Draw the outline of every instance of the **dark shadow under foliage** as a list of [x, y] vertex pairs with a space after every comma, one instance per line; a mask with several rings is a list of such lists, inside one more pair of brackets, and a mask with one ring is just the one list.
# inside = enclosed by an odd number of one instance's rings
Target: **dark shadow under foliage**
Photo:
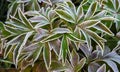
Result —
[[10, 4], [6, 1], [8, 0], [0, 0], [0, 21], [5, 22], [7, 14], [8, 8], [8, 4]]

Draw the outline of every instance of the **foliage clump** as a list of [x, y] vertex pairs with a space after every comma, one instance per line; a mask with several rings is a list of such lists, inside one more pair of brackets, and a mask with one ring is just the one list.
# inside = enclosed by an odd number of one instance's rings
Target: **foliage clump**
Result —
[[[1, 23], [0, 24], [0, 42], [2, 55], [1, 62], [5, 64], [5, 67], [9, 68], [13, 67], [19, 71], [26, 72], [51, 72], [55, 71], [60, 72], [58, 71], [71, 72], [109, 72], [113, 71], [115, 72], [119, 72], [120, 58], [119, 51], [120, 45], [119, 41], [120, 33], [119, 35], [120, 25], [119, 26], [120, 18], [119, 14], [120, 8], [120, 4], [119, 0], [87, 0], [77, 1], [73, 2], [69, 0], [8, 0], [10, 3], [6, 22], [5, 20], [5, 24]], [[116, 35], [117, 32], [117, 37]]]

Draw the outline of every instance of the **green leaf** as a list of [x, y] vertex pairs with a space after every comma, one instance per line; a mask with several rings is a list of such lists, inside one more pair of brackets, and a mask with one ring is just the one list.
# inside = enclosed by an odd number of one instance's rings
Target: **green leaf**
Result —
[[63, 35], [61, 34], [53, 34], [49, 36], [42, 40], [41, 42], [45, 43], [46, 42], [52, 41], [58, 39]]
[[73, 67], [74, 67], [78, 64], [79, 60], [79, 56], [75, 50], [73, 48], [72, 52], [72, 55], [71, 60], [70, 60]]
[[9, 63], [9, 64], [13, 64], [13, 62], [6, 60], [0, 59], [0, 62]]
[[81, 28], [81, 29], [93, 27], [100, 22], [97, 20], [88, 20], [86, 21], [85, 21], [77, 25]]
[[79, 63], [80, 64], [76, 65], [74, 71], [77, 72], [81, 70], [85, 64], [86, 62], [86, 58], [82, 58]]
[[13, 51], [11, 50], [16, 48], [16, 45], [11, 45], [13, 46], [7, 45], [4, 52], [4, 59], [6, 59], [11, 51]]
[[102, 50], [104, 49], [104, 45], [103, 42], [106, 41], [106, 40], [97, 35], [95, 32], [88, 30], [86, 30], [86, 33], [90, 36], [91, 36], [92, 39], [99, 45]]
[[1, 21], [0, 23], [0, 30], [4, 30], [5, 28], [3, 23]]
[[[18, 42], [18, 46], [15, 50], [14, 48], [14, 63], [16, 66], [17, 67], [18, 62], [21, 52], [23, 48], [27, 42], [29, 37], [31, 36], [33, 32], [28, 32], [25, 37], [22, 43], [20, 43], [20, 46]], [[16, 54], [16, 52], [17, 52], [17, 53]]]
[[31, 64], [35, 64], [34, 63], [39, 57], [42, 51], [43, 45], [42, 46], [39, 42], [38, 44], [38, 48], [36, 49], [32, 55], [33, 63]]
[[77, 9], [77, 23], [84, 15], [84, 14], [82, 6], [80, 5]]
[[91, 41], [90, 37], [87, 33], [82, 30], [82, 32], [85, 37], [87, 44], [88, 48], [91, 48]]
[[52, 33], [57, 34], [61, 34], [68, 33], [72, 33], [69, 29], [65, 28], [56, 28], [52, 30]]
[[74, 23], [75, 23], [75, 22], [71, 15], [67, 12], [63, 10], [59, 10], [61, 9], [57, 10], [56, 9], [56, 13], [60, 16], [59, 17], [69, 22]]
[[106, 17], [99, 18], [99, 20], [108, 21], [115, 21], [113, 20], [119, 21], [119, 20], [115, 18], [110, 16], [106, 16]]
[[19, 3], [16, 1], [14, 1], [10, 7], [8, 11], [8, 13], [7, 17], [11, 16], [9, 15], [15, 16], [15, 15], [17, 11], [17, 9], [20, 4], [21, 3]]
[[16, 44], [21, 41], [23, 35], [24, 37], [24, 34], [23, 34], [21, 34], [15, 37], [9, 41], [8, 40], [7, 45], [11, 45]]
[[51, 64], [51, 53], [50, 48], [48, 43], [46, 43], [44, 48], [43, 51], [43, 57], [45, 64], [46, 68], [49, 69]]
[[88, 1], [89, 0], [82, 0], [81, 5], [85, 5]]
[[60, 62], [56, 61], [52, 61], [50, 70], [53, 71], [64, 71], [68, 69], [68, 67], [67, 66], [63, 66]]
[[106, 10], [103, 10], [101, 11], [92, 17], [95, 19], [101, 18], [105, 16], [107, 12]]
[[93, 2], [90, 6], [85, 16], [85, 19], [89, 19], [90, 18], [95, 14], [97, 7], [97, 2]]
[[43, 2], [49, 4], [47, 5], [52, 5], [51, 1], [49, 0], [42, 0]]
[[37, 0], [35, 0], [33, 1], [34, 9], [34, 10], [39, 11], [40, 10], [40, 6]]
[[114, 36], [114, 35], [110, 30], [110, 29], [106, 27], [103, 23], [99, 23], [95, 26], [93, 27], [99, 30], [108, 34]]
[[76, 15], [76, 8], [74, 4], [70, 1], [66, 2], [69, 7], [71, 10], [74, 16], [75, 19]]
[[69, 48], [67, 38], [65, 34], [62, 39], [60, 51], [59, 57], [60, 59], [62, 55], [62, 62], [65, 63], [67, 54]]
[[74, 34], [67, 34], [67, 37], [71, 40], [77, 42], [83, 42], [85, 41], [81, 40], [73, 35]]
[[21, 31], [16, 28], [10, 27], [12, 26], [5, 25], [5, 30], [9, 32], [14, 35], [21, 34]]
[[118, 68], [116, 64], [117, 63], [115, 63], [112, 61], [108, 60], [104, 60], [112, 69], [114, 72], [119, 72]]
[[29, 21], [21, 10], [22, 9], [18, 9], [19, 15], [22, 21], [23, 23], [24, 21], [24, 25], [25, 23], [28, 28], [33, 30], [34, 29], [30, 22]]
[[98, 72], [106, 72], [106, 65], [104, 64], [100, 67], [99, 68], [97, 71]]
[[28, 11], [24, 13], [25, 15], [30, 16], [38, 16], [40, 13], [37, 11]]
[[[12, 22], [10, 24], [14, 26], [19, 28], [28, 29], [26, 25], [22, 22], [16, 18], [11, 16]], [[10, 23], [8, 22], [7, 22], [8, 24]]]

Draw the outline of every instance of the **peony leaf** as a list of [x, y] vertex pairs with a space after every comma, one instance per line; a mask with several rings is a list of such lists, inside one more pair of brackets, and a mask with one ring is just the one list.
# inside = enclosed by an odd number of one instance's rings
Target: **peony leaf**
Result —
[[97, 70], [100, 66], [100, 65], [94, 62], [93, 62], [89, 64], [88, 68], [88, 72], [96, 72]]
[[77, 25], [81, 28], [81, 29], [93, 27], [100, 22], [97, 20], [88, 20], [86, 21], [85, 21]]
[[51, 53], [50, 48], [48, 43], [46, 43], [44, 48], [43, 51], [43, 57], [45, 64], [46, 68], [49, 69], [51, 64]]
[[22, 21], [23, 23], [24, 21], [24, 25], [25, 23], [28, 28], [33, 30], [33, 26], [32, 25], [26, 17], [23, 12], [19, 9], [18, 10], [18, 11], [20, 18]]
[[94, 32], [89, 30], [86, 30], [86, 33], [99, 45], [101, 49], [104, 49], [104, 46], [103, 41], [107, 41], [106, 40], [99, 36]]
[[77, 17], [77, 22], [79, 22], [79, 21], [84, 15], [83, 9], [81, 5], [77, 8], [77, 13], [78, 19]]
[[102, 60], [105, 62], [111, 67], [114, 72], [119, 72], [117, 65], [112, 61], [108, 60]]
[[74, 67], [78, 64], [79, 60], [79, 56], [75, 50], [73, 48], [72, 55], [71, 60], [70, 60], [73, 67]]
[[105, 16], [107, 12], [106, 10], [103, 10], [101, 11], [92, 17], [95, 19], [101, 18]]
[[[28, 29], [26, 25], [22, 22], [16, 18], [11, 16], [11, 18], [12, 22], [10, 24], [14, 26], [19, 28]], [[9, 23], [8, 21], [7, 23]]]
[[37, 11], [28, 11], [24, 13], [25, 15], [30, 16], [37, 16], [41, 14]]
[[95, 14], [97, 7], [97, 2], [93, 2], [90, 6], [85, 16], [85, 19], [89, 19], [90, 18]]
[[14, 63], [16, 66], [17, 67], [18, 62], [21, 52], [23, 48], [27, 42], [29, 37], [31, 36], [33, 32], [28, 32], [25, 37], [22, 43], [18, 43], [18, 48], [17, 46], [14, 50]]
[[53, 34], [49, 36], [42, 40], [41, 42], [44, 42], [42, 43], [52, 41], [58, 39], [63, 35], [61, 34]]
[[62, 59], [63, 64], [66, 60], [67, 53], [69, 48], [68, 45], [68, 43], [66, 35], [64, 35], [62, 39], [60, 51], [59, 58], [63, 57], [62, 58]]
[[95, 26], [93, 27], [99, 30], [108, 34], [114, 36], [114, 35], [110, 30], [110, 29], [106, 27], [103, 23], [99, 23]]
[[56, 61], [52, 61], [50, 70], [53, 71], [64, 71], [68, 69], [68, 67], [67, 66], [63, 66], [60, 62]]
[[78, 64], [79, 65], [76, 65], [74, 70], [76, 71], [74, 72], [77, 72], [81, 70], [85, 64], [86, 62], [86, 58], [82, 58]]
[[65, 28], [56, 28], [51, 31], [55, 34], [61, 34], [68, 33], [72, 33], [69, 29]]
[[76, 37], [72, 34], [67, 34], [67, 39], [68, 37], [71, 41], [78, 42], [84, 42], [84, 40], [81, 40]]
[[61, 18], [69, 22], [74, 23], [75, 23], [75, 22], [71, 15], [67, 12], [63, 10], [56, 10], [56, 12], [59, 16]]
[[97, 72], [106, 72], [106, 65], [104, 63], [102, 66], [98, 68]]
[[82, 0], [81, 5], [85, 5], [88, 1], [89, 0]]

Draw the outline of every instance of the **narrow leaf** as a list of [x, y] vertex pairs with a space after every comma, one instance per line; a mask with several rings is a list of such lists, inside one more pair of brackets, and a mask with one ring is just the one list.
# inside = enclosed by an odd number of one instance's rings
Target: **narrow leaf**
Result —
[[51, 53], [50, 48], [48, 43], [46, 43], [44, 48], [43, 51], [43, 57], [45, 64], [46, 68], [49, 69], [51, 64]]
[[106, 72], [106, 65], [104, 64], [100, 67], [99, 68], [97, 71], [98, 72]]
[[56, 12], [60, 17], [61, 18], [69, 22], [74, 23], [75, 23], [75, 22], [71, 15], [67, 12], [63, 10], [56, 10]]
[[66, 58], [69, 47], [68, 48], [68, 43], [66, 35], [64, 35], [62, 39], [61, 46], [61, 48], [59, 56], [61, 57], [62, 55], [62, 62], [65, 63]]
[[97, 2], [93, 2], [90, 6], [85, 16], [85, 19], [87, 19], [91, 17], [95, 14], [97, 7]]
[[85, 21], [77, 25], [82, 29], [85, 28], [95, 27], [94, 26], [99, 23], [99, 21], [97, 20], [88, 20], [86, 21]]
[[82, 58], [79, 63], [80, 64], [76, 65], [75, 70], [75, 72], [77, 72], [82, 69], [86, 62], [86, 58]]
[[114, 35], [110, 30], [110, 29], [106, 27], [103, 23], [99, 23], [95, 26], [93, 27], [99, 30], [108, 34], [114, 36]]
[[29, 21], [21, 10], [19, 9], [18, 13], [19, 11], [19, 15], [21, 19], [26, 25], [27, 27], [33, 30], [33, 27]]
[[51, 31], [55, 34], [59, 34], [68, 33], [72, 33], [69, 29], [65, 28], [56, 28]]
[[119, 72], [117, 65], [112, 61], [108, 60], [104, 60], [112, 69], [114, 72]]

